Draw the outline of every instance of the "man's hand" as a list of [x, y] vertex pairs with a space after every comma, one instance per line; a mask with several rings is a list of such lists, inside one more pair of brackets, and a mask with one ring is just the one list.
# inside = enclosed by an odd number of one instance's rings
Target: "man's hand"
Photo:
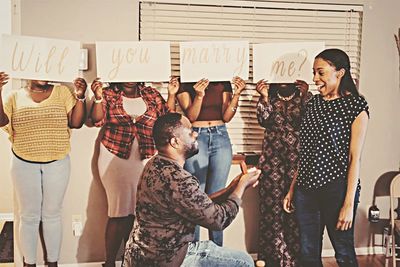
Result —
[[249, 186], [256, 187], [258, 184], [259, 180], [258, 180], [261, 173], [261, 170], [257, 169], [253, 167], [254, 168], [249, 169], [247, 174], [242, 174], [240, 179], [239, 184], [243, 184], [246, 190]]
[[213, 201], [217, 203], [221, 203], [227, 199], [231, 194], [235, 193], [236, 196], [240, 198], [247, 187], [251, 186], [255, 187], [258, 183], [258, 179], [260, 175], [261, 171], [255, 168], [251, 168], [248, 173], [244, 174], [243, 173], [236, 176], [227, 187], [211, 194], [209, 196]]

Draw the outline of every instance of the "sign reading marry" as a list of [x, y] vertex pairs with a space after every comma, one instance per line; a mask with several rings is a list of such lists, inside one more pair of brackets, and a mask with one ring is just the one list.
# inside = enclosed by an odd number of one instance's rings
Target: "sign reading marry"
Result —
[[64, 40], [35, 37], [10, 35], [2, 35], [1, 44], [0, 66], [2, 70], [9, 74], [13, 78], [54, 81], [67, 82], [71, 82], [78, 77], [79, 72], [80, 50], [80, 42]]
[[195, 82], [203, 78], [207, 78], [211, 81], [231, 81], [234, 76], [238, 76], [245, 80], [248, 80], [249, 66], [249, 43], [246, 41], [200, 41], [196, 42], [180, 42], [180, 73], [182, 82]]
[[154, 41], [132, 41], [128, 42], [96, 42], [97, 76], [101, 78], [102, 81], [113, 82], [156, 82], [169, 81], [171, 73], [170, 44], [169, 42]]
[[275, 43], [253, 44], [253, 82], [255, 83], [261, 79], [269, 80], [268, 82], [280, 83], [293, 82], [297, 79], [305, 80], [308, 83], [312, 83], [312, 70], [314, 58], [318, 53], [324, 50], [324, 42], [295, 42], [291, 43]]

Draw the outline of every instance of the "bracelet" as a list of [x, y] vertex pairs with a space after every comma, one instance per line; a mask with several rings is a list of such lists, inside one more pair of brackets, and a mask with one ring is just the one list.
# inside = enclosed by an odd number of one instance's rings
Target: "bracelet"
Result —
[[94, 98], [94, 103], [97, 104], [102, 103], [103, 99], [103, 98], [98, 99]]
[[81, 102], [85, 102], [86, 98], [85, 96], [82, 98], [78, 98], [80, 97], [76, 96], [76, 99]]

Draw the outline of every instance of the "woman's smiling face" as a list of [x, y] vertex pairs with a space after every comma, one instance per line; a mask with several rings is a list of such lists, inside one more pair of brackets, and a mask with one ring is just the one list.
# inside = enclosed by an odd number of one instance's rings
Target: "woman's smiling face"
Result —
[[339, 90], [339, 85], [344, 73], [342, 69], [338, 71], [335, 67], [331, 65], [326, 60], [319, 58], [314, 59], [313, 72], [314, 75], [313, 80], [317, 86], [319, 91], [321, 95], [325, 99], [332, 99], [340, 97]]

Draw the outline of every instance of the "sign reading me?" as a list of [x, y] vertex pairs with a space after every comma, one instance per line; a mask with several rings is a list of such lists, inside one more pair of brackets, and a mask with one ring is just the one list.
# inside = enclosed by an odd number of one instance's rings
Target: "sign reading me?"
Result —
[[10, 35], [2, 35], [1, 42], [0, 68], [14, 78], [53, 81], [70, 82], [77, 78], [79, 73], [80, 49], [80, 42], [64, 40], [35, 37]]
[[325, 45], [324, 42], [294, 42], [290, 43], [275, 43], [253, 44], [253, 82], [255, 83], [261, 79], [269, 80], [267, 82], [282, 83], [288, 83], [293, 82], [297, 79], [303, 80], [308, 83], [312, 83], [312, 70], [314, 58], [317, 54], [324, 50]]
[[200, 41], [196, 42], [180, 42], [180, 73], [182, 82], [195, 82], [203, 78], [205, 78], [211, 81], [231, 81], [234, 76], [238, 76], [245, 80], [248, 80], [249, 68], [249, 43], [246, 41]]

